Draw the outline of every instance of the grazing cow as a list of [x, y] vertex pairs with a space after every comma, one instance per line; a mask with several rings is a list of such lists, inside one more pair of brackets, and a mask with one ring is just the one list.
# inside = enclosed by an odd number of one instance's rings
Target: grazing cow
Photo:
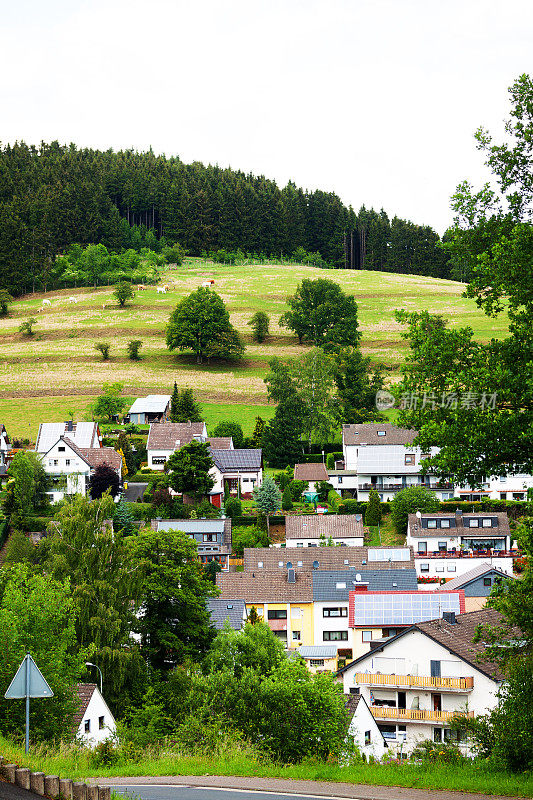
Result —
[[209, 282], [203, 282], [202, 284], [202, 288], [211, 288], [211, 283]]
[[43, 307], [46, 306], [51, 306], [51, 301], [48, 299], [43, 299], [42, 303]]
[[166, 289], [164, 286], [160, 286], [156, 287], [156, 292], [159, 293], [166, 293], [167, 290]]
[[74, 303], [77, 304], [78, 300], [78, 298], [74, 296], [70, 296], [68, 299], [69, 304], [70, 303]]
[[147, 289], [146, 285], [140, 284], [136, 286], [138, 291], [143, 291]]
[[171, 288], [170, 285], [167, 284], [162, 287], [166, 290], [164, 291], [170, 291]]

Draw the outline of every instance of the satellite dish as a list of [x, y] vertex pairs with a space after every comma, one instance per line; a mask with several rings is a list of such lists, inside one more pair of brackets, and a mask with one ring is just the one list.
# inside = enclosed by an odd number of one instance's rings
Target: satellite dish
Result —
[[362, 574], [358, 573], [356, 575], [356, 581], [359, 582], [362, 580], [361, 575]]
[[416, 517], [419, 519], [421, 519], [421, 513], [418, 509], [416, 512]]
[[316, 560], [314, 562], [313, 560], [313, 565], [312, 565], [314, 570], [320, 569], [319, 568], [319, 562], [320, 561]]
[[288, 561], [286, 565], [287, 569], [289, 569], [293, 568], [293, 565], [291, 561]]

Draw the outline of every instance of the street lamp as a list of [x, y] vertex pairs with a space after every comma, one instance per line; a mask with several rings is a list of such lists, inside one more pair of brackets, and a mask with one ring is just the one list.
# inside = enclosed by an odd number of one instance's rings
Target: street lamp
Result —
[[95, 664], [91, 662], [85, 662], [86, 667], [93, 667], [97, 669], [100, 675], [100, 693], [103, 694], [102, 688], [103, 684], [103, 677], [101, 669]]

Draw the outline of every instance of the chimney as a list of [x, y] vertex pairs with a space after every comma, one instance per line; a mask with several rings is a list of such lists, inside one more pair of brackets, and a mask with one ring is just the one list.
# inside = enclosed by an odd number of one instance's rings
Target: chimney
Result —
[[358, 593], [365, 592], [367, 592], [369, 584], [367, 583], [358, 583], [354, 582], [354, 591]]
[[190, 427], [191, 427], [191, 423], [192, 424], [190, 420], [187, 421], [187, 426]]
[[456, 616], [455, 612], [443, 612], [442, 616], [443, 620], [447, 622], [452, 625], [457, 624]]

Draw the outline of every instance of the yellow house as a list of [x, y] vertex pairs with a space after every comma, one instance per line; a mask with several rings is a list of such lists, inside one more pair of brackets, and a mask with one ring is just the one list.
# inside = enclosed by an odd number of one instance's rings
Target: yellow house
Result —
[[217, 573], [217, 585], [221, 591], [221, 598], [225, 600], [244, 599], [249, 614], [253, 606], [259, 616], [271, 629], [276, 636], [291, 650], [304, 645], [309, 646], [314, 644], [313, 593], [311, 573], [297, 573], [293, 570], [287, 570], [281, 573], [263, 572]]

